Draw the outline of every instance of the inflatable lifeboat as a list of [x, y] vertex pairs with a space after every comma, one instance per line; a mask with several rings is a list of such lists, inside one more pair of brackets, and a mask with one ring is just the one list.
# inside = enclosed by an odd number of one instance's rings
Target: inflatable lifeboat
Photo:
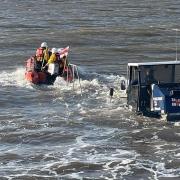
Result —
[[71, 65], [69, 65], [63, 68], [63, 70], [60, 69], [58, 63], [55, 63], [49, 64], [48, 69], [43, 70], [42, 65], [40, 65], [38, 64], [35, 57], [31, 56], [26, 62], [26, 64], [25, 79], [28, 81], [34, 84], [45, 84], [52, 85], [55, 81], [58, 76], [59, 76], [63, 77], [65, 81], [71, 82], [73, 81], [75, 77], [73, 68], [75, 68]]

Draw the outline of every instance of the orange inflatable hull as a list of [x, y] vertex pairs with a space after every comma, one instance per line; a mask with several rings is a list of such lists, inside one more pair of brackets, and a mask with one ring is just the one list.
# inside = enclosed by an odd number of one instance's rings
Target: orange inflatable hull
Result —
[[25, 79], [30, 82], [36, 84], [41, 84], [46, 82], [46, 77], [47, 77], [46, 73], [41, 72], [29, 71], [30, 72], [26, 72], [25, 75]]
[[[26, 66], [25, 79], [30, 82], [34, 84], [53, 84], [56, 79], [57, 76], [61, 76], [59, 75], [51, 75], [47, 72], [41, 71], [41, 67], [42, 65], [37, 69], [36, 63], [34, 57], [32, 57], [28, 59], [26, 63]], [[72, 69], [70, 66], [69, 68], [65, 68], [63, 74], [62, 73], [61, 77], [65, 78], [63, 79], [69, 82], [72, 82], [74, 77], [73, 76]], [[36, 69], [35, 67], [36, 65]]]

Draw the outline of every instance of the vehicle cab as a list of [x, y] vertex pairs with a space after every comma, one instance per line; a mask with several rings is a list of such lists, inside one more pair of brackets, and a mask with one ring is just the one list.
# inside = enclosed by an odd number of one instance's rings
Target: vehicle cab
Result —
[[127, 77], [128, 77], [127, 100], [128, 106], [137, 112], [149, 116], [166, 116], [168, 120], [171, 117], [175, 117], [180, 119], [180, 61], [167, 61], [165, 62], [158, 62], [136, 63], [128, 63]]

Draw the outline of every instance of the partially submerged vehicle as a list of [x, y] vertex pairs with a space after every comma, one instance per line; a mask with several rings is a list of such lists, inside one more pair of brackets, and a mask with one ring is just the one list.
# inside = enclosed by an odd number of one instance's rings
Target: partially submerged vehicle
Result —
[[128, 74], [127, 72], [128, 77], [127, 98], [127, 103], [129, 107], [133, 110], [146, 116], [160, 117], [164, 117], [168, 120], [180, 120], [180, 61], [167, 61], [165, 62], [158, 62], [136, 63], [128, 63]]

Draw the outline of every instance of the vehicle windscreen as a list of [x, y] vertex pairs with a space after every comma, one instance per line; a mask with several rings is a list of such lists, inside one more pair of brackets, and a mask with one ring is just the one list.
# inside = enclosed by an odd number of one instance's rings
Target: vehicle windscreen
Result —
[[151, 65], [153, 66], [147, 65], [149, 66], [141, 66], [141, 83], [149, 84], [156, 83], [180, 83], [180, 65]]

